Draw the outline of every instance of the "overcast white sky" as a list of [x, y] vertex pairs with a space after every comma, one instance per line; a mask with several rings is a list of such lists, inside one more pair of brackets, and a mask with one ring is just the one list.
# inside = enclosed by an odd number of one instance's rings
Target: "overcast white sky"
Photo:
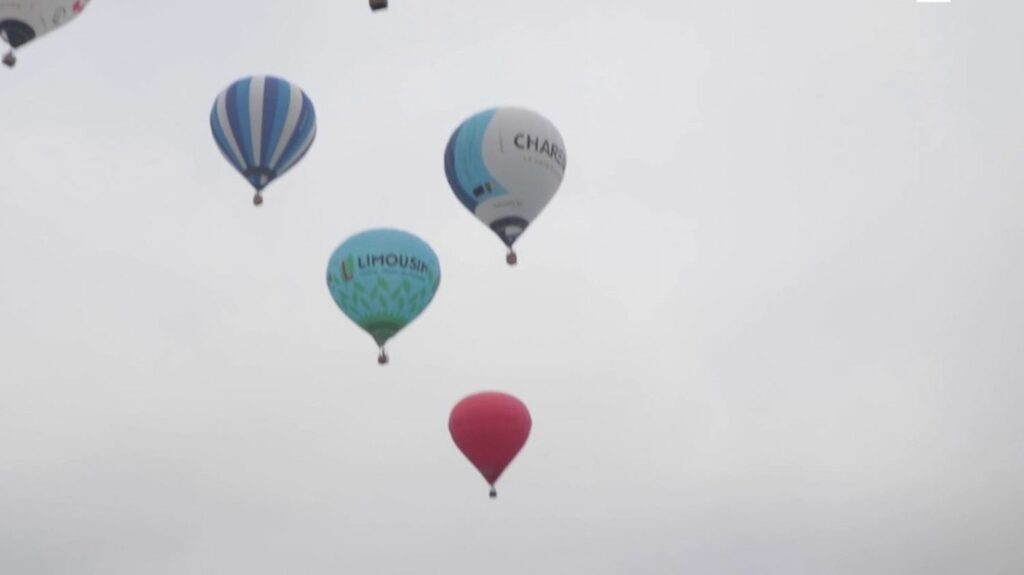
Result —
[[[1024, 570], [1024, 425], [1018, 413], [1024, 397], [1024, 260], [1024, 5], [1014, 0], [916, 4], [911, 0], [507, 0], [394, 0], [388, 12], [371, 14], [364, 0], [97, 0], [78, 20], [22, 50], [17, 69], [0, 71], [0, 568], [4, 575], [407, 574], [495, 575], [860, 574], [1017, 574]], [[503, 104], [531, 107], [558, 125], [569, 152], [563, 188], [519, 243], [520, 266], [507, 268], [502, 244], [455, 200], [444, 179], [443, 148], [457, 123], [482, 108]], [[431, 307], [391, 343], [392, 366], [378, 368], [372, 341], [335, 308], [323, 279], [330, 251], [352, 233], [376, 226], [402, 227], [428, 240], [440, 257], [444, 280]], [[253, 208], [250, 189], [215, 149], [207, 121], [212, 100], [230, 81], [256, 72], [280, 75], [304, 87], [318, 109], [320, 135], [306, 158]], [[528, 444], [500, 481], [497, 501], [447, 435], [448, 410], [464, 395], [487, 388], [514, 393], [530, 407], [535, 424]]]

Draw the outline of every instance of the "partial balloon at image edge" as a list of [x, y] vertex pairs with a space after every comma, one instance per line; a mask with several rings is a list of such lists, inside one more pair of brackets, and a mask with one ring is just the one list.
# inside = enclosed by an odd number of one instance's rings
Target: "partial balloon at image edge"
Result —
[[[89, 4], [90, 0], [37, 0], [14, 3], [7, 3], [0, 5], [0, 40], [9, 47], [0, 61], [8, 68], [14, 68], [17, 62], [17, 49], [63, 26], [81, 14]], [[33, 26], [31, 22], [44, 22], [43, 27]], [[40, 12], [54, 15], [48, 18], [42, 18]], [[47, 22], [53, 23], [51, 27], [45, 27]]]

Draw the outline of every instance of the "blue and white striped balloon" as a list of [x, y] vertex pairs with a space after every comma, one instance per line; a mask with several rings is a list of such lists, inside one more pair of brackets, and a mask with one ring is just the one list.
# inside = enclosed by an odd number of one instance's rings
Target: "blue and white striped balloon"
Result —
[[234, 82], [218, 96], [211, 112], [211, 128], [217, 144], [225, 158], [245, 177], [256, 190], [254, 204], [262, 204], [261, 192], [269, 183], [289, 170], [306, 154], [316, 137], [316, 114], [311, 101], [300, 88], [284, 80], [269, 76], [254, 76]]

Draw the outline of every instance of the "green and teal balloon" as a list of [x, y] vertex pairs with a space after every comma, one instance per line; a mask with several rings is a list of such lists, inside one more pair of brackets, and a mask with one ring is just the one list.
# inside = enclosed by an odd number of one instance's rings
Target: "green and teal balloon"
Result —
[[330, 258], [327, 271], [327, 282], [332, 298], [344, 314], [373, 337], [379, 348], [378, 364], [386, 364], [389, 358], [385, 350], [386, 342], [419, 316], [432, 300], [440, 283], [440, 268], [437, 256], [428, 244], [413, 234], [395, 229], [372, 229], [352, 236], [337, 247]]

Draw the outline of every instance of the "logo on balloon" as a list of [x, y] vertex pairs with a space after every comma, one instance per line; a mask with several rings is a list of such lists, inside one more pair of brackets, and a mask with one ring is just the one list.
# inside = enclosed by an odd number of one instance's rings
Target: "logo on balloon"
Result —
[[394, 273], [398, 270], [421, 274], [430, 278], [432, 273], [427, 263], [417, 257], [391, 253], [351, 256], [341, 262], [340, 269], [342, 280], [347, 283], [354, 279], [354, 270], [376, 272], [378, 268], [390, 268], [381, 270], [385, 273]]
[[485, 194], [491, 192], [495, 188], [495, 184], [489, 181], [478, 186], [473, 189], [472, 193], [474, 197], [479, 198]]
[[566, 167], [566, 160], [565, 151], [556, 144], [544, 139], [539, 138], [525, 133], [517, 133], [513, 141], [514, 145], [518, 148], [525, 151], [530, 151], [547, 156], [552, 160], [564, 171]]
[[341, 263], [340, 269], [342, 274], [342, 278], [345, 283], [352, 281], [353, 277], [352, 272], [352, 258], [350, 257]]
[[420, 273], [430, 276], [430, 269], [424, 261], [416, 257], [391, 253], [374, 255], [358, 256], [357, 261], [357, 269], [362, 270], [381, 267], [396, 268]]

